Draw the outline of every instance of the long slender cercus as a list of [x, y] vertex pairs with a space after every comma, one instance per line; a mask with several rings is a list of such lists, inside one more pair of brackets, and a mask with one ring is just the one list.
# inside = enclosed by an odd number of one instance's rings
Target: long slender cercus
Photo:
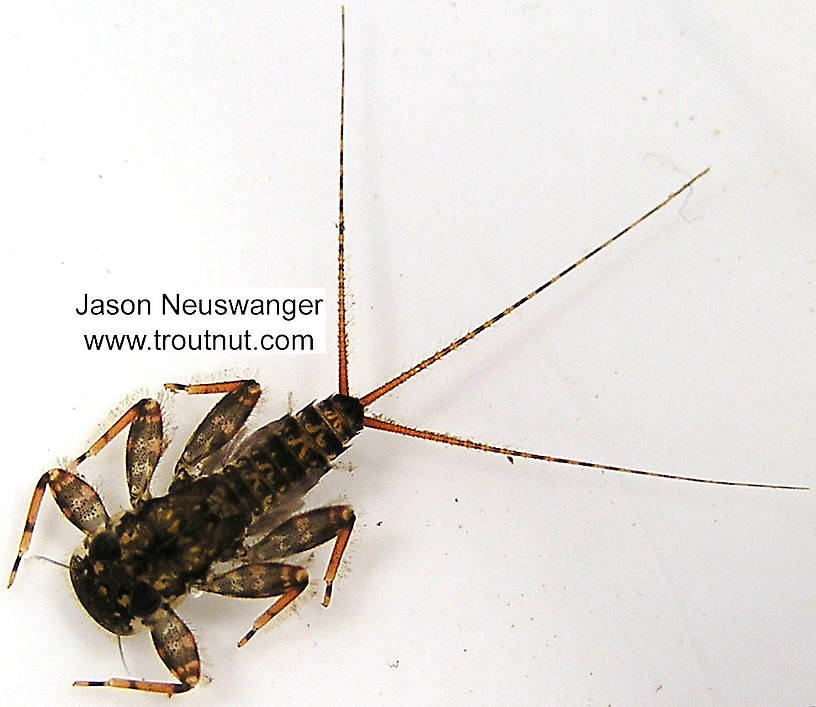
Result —
[[[509, 315], [687, 190], [709, 170], [703, 170], [651, 210], [549, 280], [460, 338], [358, 399], [349, 395], [344, 273], [343, 154], [345, 39], [343, 34], [343, 69], [341, 82], [338, 253], [338, 393], [271, 422], [243, 437], [242, 431], [262, 392], [255, 380], [165, 384], [174, 393], [222, 395], [189, 438], [174, 468], [171, 484], [164, 495], [153, 496], [150, 483], [165, 448], [161, 405], [149, 397], [136, 402], [66, 469], [54, 468], [42, 474], [34, 489], [8, 584], [13, 582], [30, 543], [46, 487], [64, 515], [85, 536], [67, 566], [74, 593], [97, 624], [120, 637], [148, 629], [158, 655], [175, 680], [150, 680], [114, 677], [104, 680], [77, 680], [74, 686], [111, 687], [173, 695], [191, 690], [201, 681], [201, 663], [194, 635], [174, 610], [191, 591], [203, 591], [226, 596], [274, 600], [237, 642], [240, 647], [302, 594], [310, 582], [305, 567], [281, 560], [294, 559], [325, 543], [334, 544], [325, 573], [323, 604], [329, 605], [336, 576], [356, 520], [352, 506], [341, 504], [293, 512], [364, 426], [404, 435], [492, 453], [609, 471], [711, 484], [784, 489], [805, 488], [674, 475], [522, 451], [414, 428], [364, 413], [365, 408]], [[96, 490], [76, 470], [127, 429], [124, 468], [131, 507], [110, 516]]]
[[[427, 430], [418, 429], [376, 416], [365, 415], [364, 426], [389, 432], [502, 455], [570, 465], [587, 469], [594, 469], [667, 479], [719, 485], [796, 490], [808, 490], [808, 487], [711, 479], [701, 477], [664, 473], [535, 453], [487, 444]], [[358, 399], [366, 409], [374, 402], [460, 347], [516, 310], [562, 278], [616, 241], [692, 187], [695, 182], [709, 172], [710, 168], [705, 168], [655, 206], [613, 236], [590, 251], [557, 274], [495, 315], [444, 347]], [[345, 349], [343, 349], [341, 370], [345, 370]], [[338, 277], [342, 281], [343, 277], [341, 269]]]

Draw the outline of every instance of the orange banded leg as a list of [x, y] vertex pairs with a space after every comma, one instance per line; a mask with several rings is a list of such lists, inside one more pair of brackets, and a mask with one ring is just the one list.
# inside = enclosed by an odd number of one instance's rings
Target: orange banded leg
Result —
[[182, 391], [192, 394], [226, 393], [222, 399], [214, 406], [192, 434], [180, 456], [174, 474], [174, 482], [194, 478], [201, 473], [194, 466], [216, 452], [233, 439], [243, 425], [255, 406], [261, 394], [261, 386], [255, 380], [238, 380], [234, 381], [187, 385], [174, 383], [165, 384], [165, 388], [172, 391]]
[[130, 424], [130, 429], [126, 449], [126, 469], [130, 500], [133, 507], [150, 498], [149, 484], [163, 450], [163, 430], [160, 406], [155, 399], [146, 398], [137, 402], [130, 408], [84, 453], [74, 461], [77, 465], [89, 457], [98, 453], [114, 438]]
[[62, 469], [52, 469], [41, 476], [35, 487], [27, 515], [17, 555], [10, 574], [8, 585], [10, 587], [14, 580], [23, 556], [29, 547], [45, 488], [48, 486], [59, 508], [68, 520], [88, 536], [108, 521], [108, 514], [101, 500], [93, 487], [78, 476]]
[[332, 593], [332, 588], [343, 553], [347, 545], [355, 520], [355, 515], [351, 507], [346, 505], [319, 508], [296, 515], [290, 518], [251, 547], [248, 554], [251, 559], [261, 560], [284, 557], [308, 550], [336, 538], [331, 557], [324, 578], [326, 584], [323, 605], [328, 607]]
[[267, 562], [253, 562], [212, 577], [197, 587], [202, 590], [227, 596], [250, 598], [262, 598], [279, 595], [279, 599], [254, 621], [251, 629], [238, 641], [238, 647], [245, 645], [255, 633], [293, 601], [308, 586], [308, 574], [304, 568], [295, 565]]
[[[99, 452], [117, 435], [130, 424], [130, 429], [126, 451], [126, 468], [131, 502], [134, 506], [138, 503], [149, 498], [149, 483], [163, 449], [162, 424], [160, 407], [154, 399], [142, 399], [131, 407], [85, 452], [74, 461], [76, 465]], [[29, 547], [35, 523], [46, 484], [50, 488], [60, 509], [69, 521], [85, 533], [90, 534], [108, 520], [108, 515], [96, 491], [76, 474], [57, 468], [47, 472], [39, 479], [33, 494], [19, 548], [9, 579], [9, 587], [13, 583], [22, 557]]]
[[101, 451], [107, 444], [140, 415], [145, 415], [146, 410], [152, 413], [158, 411], [160, 417], [160, 412], [158, 404], [155, 400], [147, 398], [139, 401], [129, 408], [106, 432], [102, 434], [98, 440], [91, 445], [87, 451], [78, 457], [75, 461], [77, 465], [89, 457], [94, 455]]
[[144, 399], [135, 405], [136, 414], [130, 427], [126, 449], [126, 472], [131, 504], [134, 507], [150, 498], [149, 484], [164, 449], [162, 417], [159, 404], [154, 399]]
[[169, 607], [164, 607], [151, 617], [151, 634], [153, 642], [159, 656], [169, 670], [179, 681], [178, 683], [129, 679], [125, 678], [111, 678], [105, 681], [75, 681], [74, 686], [100, 687], [104, 686], [160, 693], [171, 695], [185, 692], [196, 686], [200, 678], [200, 661], [196, 643], [191, 631]]

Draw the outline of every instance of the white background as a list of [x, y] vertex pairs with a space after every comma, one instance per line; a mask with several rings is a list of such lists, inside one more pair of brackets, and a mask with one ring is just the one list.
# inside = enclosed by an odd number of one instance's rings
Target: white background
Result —
[[[402, 422], [545, 453], [705, 477], [813, 486], [816, 320], [814, 11], [790, 2], [750, 13], [737, 3], [546, 3], [348, 3], [346, 153], [352, 391], [361, 395], [507, 305], [647, 210], [699, 169], [712, 167], [687, 200], [677, 202], [496, 328], [372, 407]], [[178, 611], [196, 632], [209, 682], [182, 699], [194, 704], [810, 704], [816, 701], [813, 562], [816, 539], [815, 492], [756, 490], [659, 481], [504, 459], [366, 431], [308, 502], [348, 499], [360, 518], [328, 611], [318, 601], [327, 548], [309, 564], [314, 584], [290, 611], [239, 651], [234, 645], [266, 603], [207, 597], [188, 600]], [[336, 390], [335, 356], [165, 355], [84, 353], [80, 335], [89, 325], [70, 314], [84, 293], [141, 293], [236, 286], [334, 286], [340, 11], [330, 3], [173, 3], [44, 3], [0, 17], [4, 107], [2, 116], [4, 429], [2, 548], [10, 567], [34, 483], [43, 470], [77, 455], [129, 403], [171, 381], [257, 376], [267, 391], [256, 424], [299, 406]], [[145, 704], [150, 695], [70, 687], [72, 681], [124, 675], [115, 639], [96, 627], [73, 597], [65, 570], [32, 558], [2, 597], [2, 678], [7, 698], [18, 703]], [[45, 498], [31, 551], [65, 561], [81, 537]], [[81, 468], [114, 510], [126, 503], [121, 441]], [[169, 465], [209, 400], [168, 399]], [[125, 642], [132, 675], [162, 680], [168, 676], [144, 633]]]

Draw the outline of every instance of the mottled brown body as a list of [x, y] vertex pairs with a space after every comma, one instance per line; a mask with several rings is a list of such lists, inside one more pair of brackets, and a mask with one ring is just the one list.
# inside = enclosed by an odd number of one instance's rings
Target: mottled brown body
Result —
[[304, 495], [330, 468], [331, 463], [363, 427], [363, 410], [357, 398], [338, 394], [274, 421], [235, 443], [238, 434], [261, 394], [259, 385], [252, 380], [196, 385], [167, 384], [170, 390], [192, 393], [225, 393], [192, 435], [180, 457], [167, 495], [151, 498], [149, 484], [163, 449], [161, 409], [149, 398], [134, 404], [76, 463], [98, 452], [119, 432], [130, 426], [126, 452], [126, 465], [132, 508], [110, 518], [95, 490], [77, 475], [59, 468], [43, 475], [34, 493], [10, 585], [29, 543], [44, 489], [48, 485], [64, 515], [87, 535], [69, 563], [73, 589], [87, 611], [102, 627], [118, 635], [128, 635], [148, 627], [160, 657], [180, 682], [171, 683], [114, 678], [103, 682], [81, 681], [80, 685], [103, 685], [172, 693], [190, 690], [200, 678], [200, 664], [195, 639], [173, 609], [193, 589], [240, 597], [280, 597], [254, 623], [238, 645], [246, 643], [254, 633], [298, 596], [309, 582], [304, 568], [276, 561], [337, 539], [326, 574], [325, 605], [330, 600], [332, 584], [356, 517], [349, 506], [331, 506], [294, 514]]
[[[228, 562], [248, 554], [246, 543], [252, 523], [263, 517], [269, 525], [287, 514], [330, 467], [331, 462], [362, 427], [362, 409], [353, 398], [334, 396], [314, 405], [310, 404], [295, 415], [287, 415], [254, 432], [227, 458], [226, 464], [199, 477], [190, 462], [200, 461], [190, 451], [198, 436], [195, 432], [177, 467], [178, 472], [167, 495], [146, 500], [97, 528], [71, 560], [71, 577], [77, 594], [89, 613], [105, 628], [118, 634], [131, 634], [141, 627], [130, 606], [145, 599], [150, 586], [167, 603], [174, 605], [196, 585], [205, 586], [211, 568], [216, 561]], [[215, 419], [224, 423], [224, 408], [248, 406], [247, 399], [226, 398], [201, 425], [207, 430]], [[98, 537], [112, 534], [119, 546], [117, 550], [96, 550], [98, 570], [94, 571], [88, 552]], [[293, 554], [280, 546], [277, 554], [266, 552], [266, 559]], [[227, 429], [233, 434], [239, 429], [228, 422]], [[212, 454], [219, 448], [208, 445], [205, 451]], [[145, 427], [143, 423], [136, 431], [136, 440]], [[133, 457], [133, 444], [128, 446], [128, 454]], [[205, 437], [210, 443], [217, 434]]]
[[[484, 322], [360, 398], [349, 396], [344, 272], [343, 155], [343, 86], [341, 82], [338, 248], [338, 393], [264, 426], [240, 441], [238, 435], [261, 394], [260, 385], [251, 380], [188, 385], [168, 384], [167, 389], [195, 394], [224, 393], [193, 434], [178, 460], [168, 493], [153, 499], [149, 485], [164, 448], [161, 408], [155, 400], [145, 398], [134, 405], [74, 462], [74, 467], [106, 446], [118, 434], [129, 427], [125, 463], [131, 508], [111, 518], [94, 488], [73, 471], [55, 468], [43, 474], [35, 486], [18, 552], [8, 581], [11, 586], [30, 541], [42, 498], [48, 486], [64, 516], [85, 534], [85, 540], [71, 558], [70, 577], [79, 600], [99, 624], [120, 636], [148, 628], [158, 654], [178, 683], [113, 677], [104, 681], [77, 681], [76, 685], [113, 687], [171, 694], [188, 691], [200, 681], [200, 663], [194, 635], [173, 610], [193, 588], [234, 597], [278, 597], [237, 644], [244, 645], [258, 630], [296, 598], [309, 583], [305, 568], [278, 561], [334, 539], [335, 543], [325, 575], [324, 606], [329, 603], [335, 577], [356, 518], [350, 506], [337, 505], [296, 513], [305, 493], [317, 483], [352, 438], [366, 426], [393, 433], [505, 455], [646, 476], [732, 486], [797, 489], [801, 487], [716, 480], [654, 472], [515, 450], [415, 428], [363, 413], [365, 408], [514, 312], [691, 187], [707, 170], [700, 172], [648, 212], [547, 281]], [[343, 40], [343, 77], [345, 68], [345, 44]]]

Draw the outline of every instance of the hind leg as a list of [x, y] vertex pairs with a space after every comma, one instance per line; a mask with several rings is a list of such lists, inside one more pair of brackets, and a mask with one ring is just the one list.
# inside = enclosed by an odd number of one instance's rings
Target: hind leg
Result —
[[331, 596], [332, 586], [356, 517], [349, 505], [339, 505], [315, 509], [291, 517], [248, 549], [243, 551], [242, 559], [249, 562], [230, 571], [210, 577], [196, 588], [229, 596], [260, 598], [271, 596], [280, 596], [278, 600], [256, 619], [250, 631], [239, 641], [238, 646], [243, 646], [261, 628], [293, 601], [308, 585], [308, 574], [303, 567], [271, 561], [314, 548], [335, 538], [335, 545], [324, 577], [326, 584], [323, 606], [328, 606]]
[[201, 474], [200, 464], [231, 441], [239, 431], [254, 408], [261, 394], [261, 386], [255, 380], [238, 380], [203, 384], [186, 384], [167, 383], [164, 388], [175, 392], [182, 391], [192, 394], [226, 393], [222, 399], [214, 406], [192, 434], [177, 463], [173, 478], [173, 484], [196, 478]]
[[349, 505], [338, 505], [315, 509], [293, 516], [248, 549], [247, 553], [248, 559], [262, 561], [290, 556], [313, 548], [335, 538], [335, 545], [324, 578], [326, 584], [323, 605], [327, 607], [331, 599], [333, 583], [344, 551], [347, 545], [355, 520], [355, 514]]

